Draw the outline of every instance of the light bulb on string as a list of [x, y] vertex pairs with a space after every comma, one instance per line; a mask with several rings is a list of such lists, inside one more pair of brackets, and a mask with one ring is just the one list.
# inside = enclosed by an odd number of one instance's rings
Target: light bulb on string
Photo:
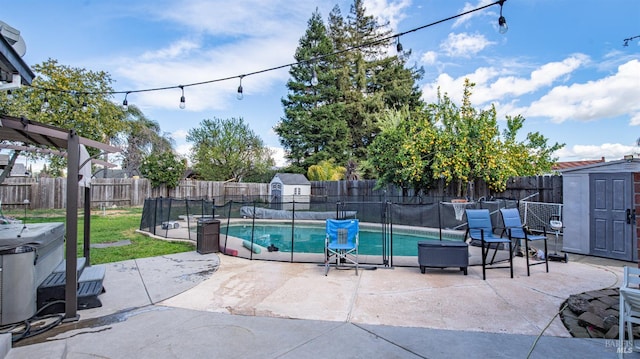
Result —
[[397, 37], [397, 41], [396, 48], [398, 53], [402, 53], [403, 49], [403, 47], [400, 41], [400, 36]]
[[503, 4], [505, 0], [504, 0], [500, 2], [500, 16], [498, 21], [499, 27], [499, 33], [501, 34], [505, 34], [508, 30], [508, 26], [505, 18], [502, 14]]
[[180, 100], [179, 108], [182, 109], [184, 109], [186, 106], [184, 92], [184, 87], [181, 85], [179, 86], [182, 92], [182, 94]]
[[8, 101], [11, 101], [13, 99], [13, 95], [11, 90], [7, 90], [7, 94], [6, 97]]
[[82, 110], [83, 112], [87, 112], [88, 110], [88, 106], [86, 101], [84, 101], [82, 105]]
[[128, 111], [128, 104], [127, 97], [129, 93], [128, 91], [125, 95], [125, 97], [123, 101], [122, 106], [123, 111]]
[[317, 74], [315, 67], [314, 66], [312, 73], [312, 75], [311, 82], [310, 82], [312, 86], [317, 86], [319, 82]]
[[241, 75], [240, 78], [240, 83], [237, 90], [237, 96], [236, 96], [238, 100], [242, 100], [244, 96], [243, 93], [242, 80], [244, 76], [245, 75]]

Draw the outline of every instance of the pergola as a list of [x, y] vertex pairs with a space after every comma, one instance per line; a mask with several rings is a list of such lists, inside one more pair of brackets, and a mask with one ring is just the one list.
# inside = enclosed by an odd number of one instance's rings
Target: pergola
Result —
[[[48, 151], [45, 149], [56, 148], [62, 156], [66, 152], [68, 167], [67, 166], [66, 231], [65, 254], [66, 262], [65, 307], [65, 320], [70, 321], [77, 320], [77, 288], [78, 284], [77, 269], [78, 219], [78, 200], [80, 168], [90, 163], [81, 163], [81, 145], [98, 149], [103, 153], [112, 153], [121, 152], [119, 148], [79, 136], [74, 129], [66, 130], [26, 119], [1, 115], [0, 120], [0, 141], [5, 143], [0, 147], [12, 149], [39, 152]], [[85, 186], [84, 237], [84, 254], [89, 264], [90, 232], [90, 188]], [[93, 162], [104, 163], [106, 162], [90, 159]], [[5, 140], [10, 142], [13, 144], [6, 144]]]

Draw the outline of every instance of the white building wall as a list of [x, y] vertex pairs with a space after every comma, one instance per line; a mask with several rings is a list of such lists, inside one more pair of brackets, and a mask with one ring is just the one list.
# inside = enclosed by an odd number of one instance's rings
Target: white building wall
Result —
[[589, 229], [590, 217], [589, 178], [587, 173], [577, 174], [568, 174], [563, 174], [563, 213], [562, 217], [564, 227], [563, 246], [562, 250], [566, 252], [582, 254], [589, 254], [590, 250], [590, 233]]

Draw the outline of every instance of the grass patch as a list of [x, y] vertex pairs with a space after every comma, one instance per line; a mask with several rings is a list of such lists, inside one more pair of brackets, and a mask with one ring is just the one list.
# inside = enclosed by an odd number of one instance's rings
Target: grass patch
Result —
[[[91, 243], [111, 243], [126, 240], [131, 241], [130, 245], [90, 249], [91, 263], [95, 264], [115, 262], [132, 259], [158, 256], [195, 250], [195, 244], [179, 242], [173, 242], [149, 237], [135, 232], [139, 227], [143, 208], [138, 207], [128, 208], [100, 210], [92, 211], [91, 220]], [[35, 223], [66, 222], [65, 210], [34, 210], [27, 212], [26, 223]], [[78, 218], [78, 255], [82, 257], [83, 249], [84, 223], [84, 215], [81, 211]], [[13, 211], [3, 211], [5, 216], [10, 216], [18, 219], [25, 220], [24, 211], [15, 210]]]

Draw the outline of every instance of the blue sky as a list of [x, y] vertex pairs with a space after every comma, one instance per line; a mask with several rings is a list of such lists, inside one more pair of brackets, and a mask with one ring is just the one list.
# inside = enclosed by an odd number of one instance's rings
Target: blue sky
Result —
[[[115, 81], [114, 91], [127, 91], [188, 84], [230, 77], [234, 79], [185, 88], [186, 109], [179, 109], [180, 89], [129, 94], [127, 101], [140, 107], [148, 117], [159, 122], [163, 131], [172, 134], [180, 153], [187, 154], [189, 150], [185, 137], [189, 129], [198, 127], [202, 119], [242, 117], [259, 136], [282, 157], [278, 136], [271, 130], [284, 114], [280, 99], [285, 96], [288, 68], [245, 77], [242, 81], [245, 97], [240, 101], [235, 98], [240, 75], [293, 62], [293, 54], [316, 6], [325, 20], [333, 7], [338, 4], [346, 17], [352, 1], [327, 1], [239, 0], [235, 2], [212, 0], [60, 1], [22, 0], [5, 3], [0, 19], [20, 31], [27, 45], [26, 64], [33, 65], [52, 58], [65, 65], [109, 72]], [[438, 86], [456, 100], [460, 99], [465, 77], [476, 83], [472, 101], [477, 108], [485, 108], [494, 103], [498, 111], [499, 125], [503, 128], [505, 115], [521, 114], [527, 119], [521, 134], [537, 130], [554, 142], [566, 143], [565, 148], [556, 153], [561, 161], [605, 158], [615, 160], [640, 151], [636, 143], [640, 135], [640, 38], [634, 39], [625, 47], [622, 40], [640, 34], [640, 0], [507, 0], [502, 9], [510, 30], [501, 35], [497, 28], [500, 7], [496, 5], [468, 16], [436, 25], [400, 37], [404, 48], [413, 50], [410, 62], [424, 67], [423, 98], [428, 102], [434, 102]], [[364, 0], [369, 13], [389, 22], [394, 33], [400, 33], [494, 2], [482, 0]], [[115, 95], [113, 100], [120, 104], [125, 96]]]

